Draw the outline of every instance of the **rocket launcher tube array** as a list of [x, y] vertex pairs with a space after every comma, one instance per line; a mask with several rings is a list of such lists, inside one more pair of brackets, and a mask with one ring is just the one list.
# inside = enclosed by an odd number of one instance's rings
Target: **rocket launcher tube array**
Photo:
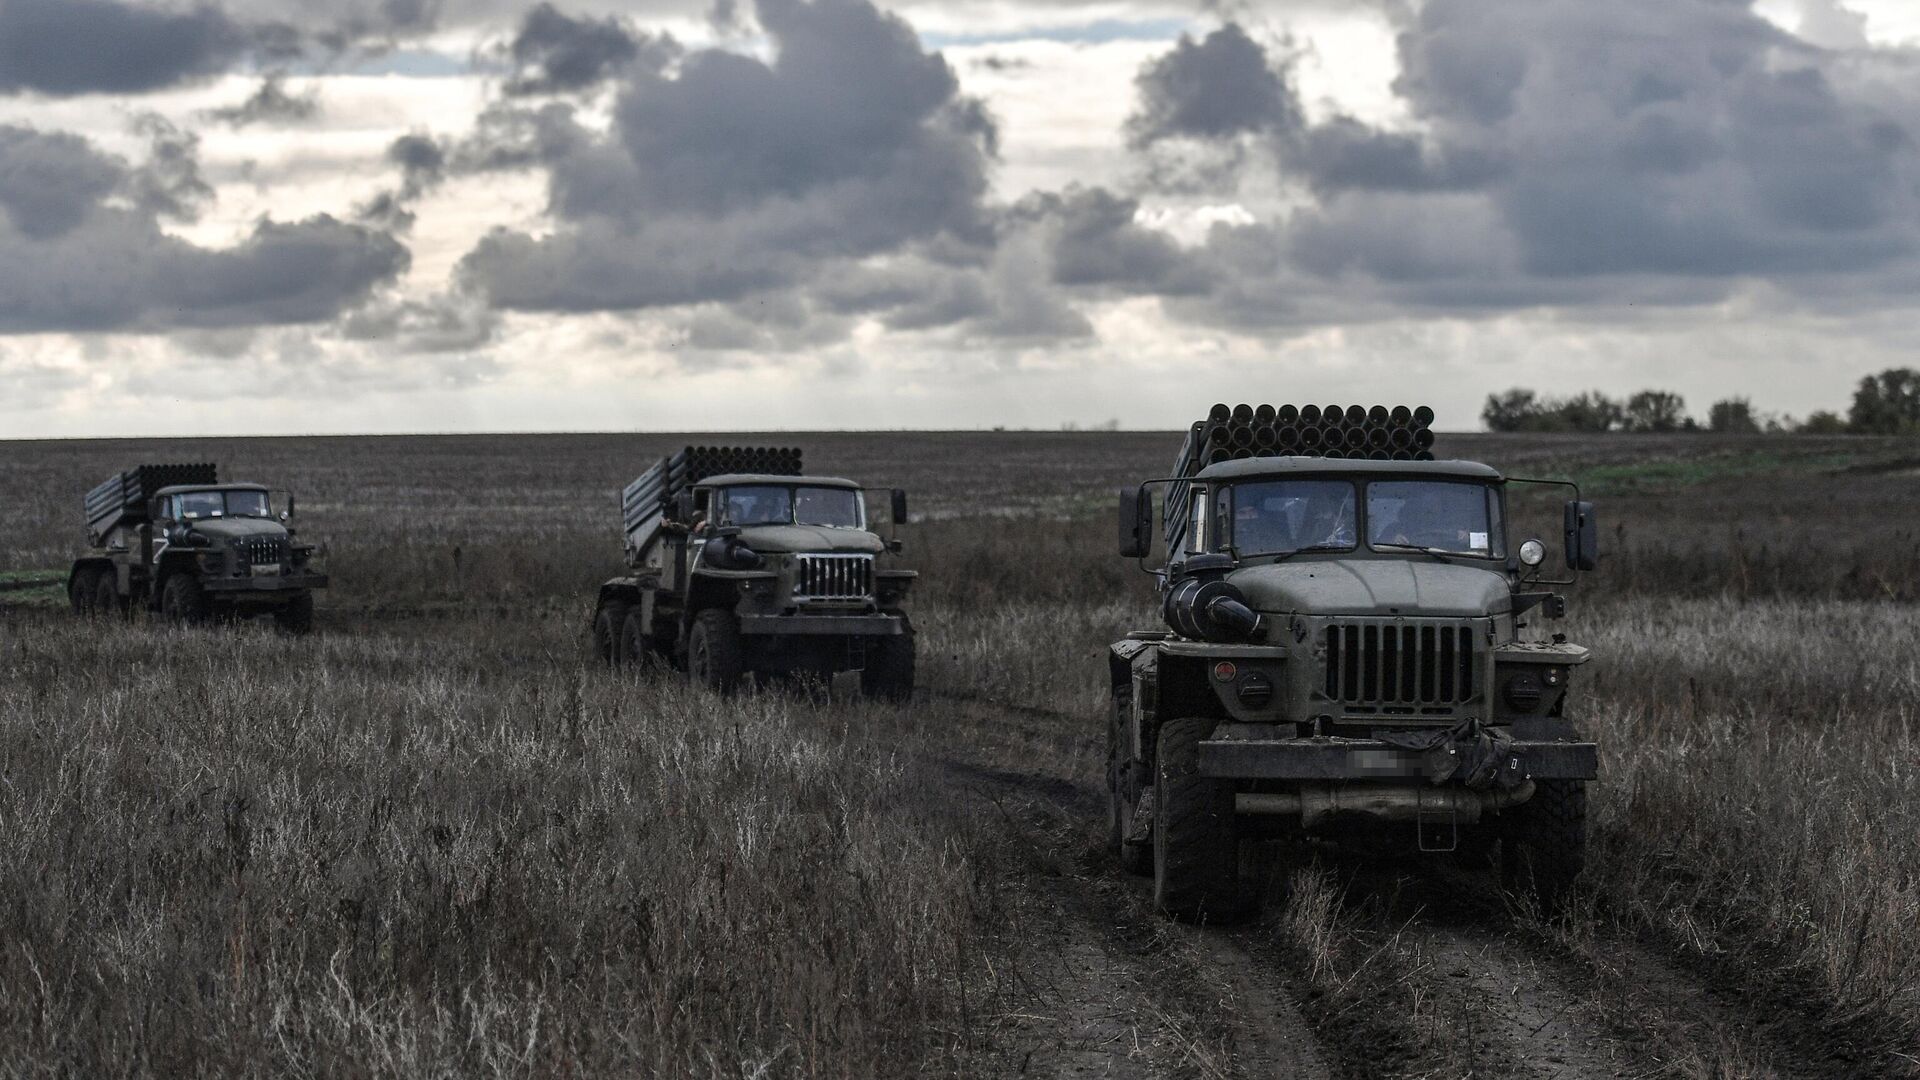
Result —
[[[1171, 475], [1189, 478], [1211, 463], [1265, 456], [1299, 456], [1377, 460], [1432, 460], [1434, 410], [1427, 406], [1247, 404], [1214, 404], [1206, 418], [1192, 424]], [[1189, 524], [1189, 484], [1177, 483], [1169, 488], [1164, 529], [1171, 550], [1179, 544]]]

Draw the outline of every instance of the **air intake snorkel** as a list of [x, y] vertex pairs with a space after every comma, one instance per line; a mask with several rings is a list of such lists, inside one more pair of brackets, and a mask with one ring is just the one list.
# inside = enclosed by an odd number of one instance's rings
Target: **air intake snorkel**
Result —
[[1242, 591], [1223, 577], [1235, 564], [1230, 555], [1197, 555], [1185, 564], [1182, 577], [1169, 587], [1163, 603], [1163, 618], [1175, 632], [1193, 639], [1223, 642], [1243, 642], [1254, 638], [1260, 630], [1260, 617], [1251, 607]]

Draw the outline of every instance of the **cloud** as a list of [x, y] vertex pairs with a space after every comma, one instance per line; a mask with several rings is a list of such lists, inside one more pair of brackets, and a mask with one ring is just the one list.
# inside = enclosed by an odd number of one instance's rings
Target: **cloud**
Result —
[[545, 1], [527, 12], [506, 51], [514, 72], [504, 85], [508, 96], [572, 93], [596, 89], [626, 66], [642, 61], [657, 72], [679, 52], [677, 44], [669, 37], [654, 37], [634, 31], [614, 17], [598, 19], [567, 16]]
[[[773, 49], [769, 60], [715, 48], [688, 52], [671, 72], [644, 64], [625, 68], [606, 135], [584, 132], [567, 113], [521, 114], [516, 123], [495, 125], [523, 137], [517, 144], [549, 169], [550, 208], [561, 228], [546, 238], [498, 229], [480, 242], [461, 264], [462, 280], [501, 307], [523, 310], [587, 311], [729, 301], [815, 276], [833, 263], [904, 251], [945, 235], [985, 237], [988, 223], [983, 207], [993, 125], [981, 110], [960, 95], [955, 74], [940, 56], [924, 52], [909, 25], [861, 0], [761, 0], [755, 11]], [[455, 153], [472, 161], [477, 147]]]
[[143, 93], [218, 74], [234, 66], [254, 42], [253, 34], [218, 7], [205, 5], [179, 11], [117, 0], [0, 0], [0, 92], [30, 92], [55, 97], [91, 93]]
[[317, 322], [332, 319], [402, 273], [409, 253], [388, 235], [319, 215], [297, 222], [258, 221], [248, 237], [228, 249], [203, 248], [160, 230], [159, 215], [187, 212], [203, 192], [188, 141], [163, 121], [144, 124], [156, 147], [156, 159], [137, 169], [73, 136], [0, 124], [0, 207], [6, 211], [0, 230], [0, 333], [163, 329], [182, 327], [212, 328]]
[[284, 73], [274, 72], [264, 77], [253, 94], [238, 105], [211, 110], [206, 114], [210, 119], [237, 129], [257, 124], [290, 125], [312, 121], [320, 115], [320, 104], [316, 93], [292, 94], [286, 90]]
[[1198, 147], [1257, 181], [1258, 162], [1299, 197], [1292, 212], [1255, 226], [1216, 228], [1206, 254], [1218, 291], [1177, 306], [1192, 317], [1236, 323], [1315, 318], [1288, 300], [1318, 295], [1321, 320], [1620, 302], [1712, 303], [1755, 278], [1821, 293], [1833, 276], [1911, 278], [1920, 248], [1920, 108], [1875, 89], [1913, 64], [1915, 49], [1841, 53], [1809, 46], [1737, 2], [1647, 0], [1595, 5], [1568, 0], [1515, 4], [1476, 0], [1432, 0], [1407, 17], [1397, 40], [1401, 71], [1393, 86], [1410, 119], [1404, 127], [1383, 128], [1337, 113], [1313, 122], [1300, 104], [1290, 46], [1263, 46], [1233, 24], [1179, 44], [1141, 70], [1141, 101], [1127, 128], [1132, 145], [1149, 158], [1171, 147]]

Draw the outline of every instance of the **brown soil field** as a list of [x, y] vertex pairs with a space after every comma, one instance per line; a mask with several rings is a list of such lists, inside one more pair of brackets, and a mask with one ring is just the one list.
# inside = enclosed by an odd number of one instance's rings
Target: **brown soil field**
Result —
[[[1569, 913], [1546, 920], [1459, 859], [1320, 848], [1266, 852], [1262, 915], [1230, 929], [1169, 924], [1104, 850], [1105, 643], [1156, 618], [1149, 579], [1113, 553], [1112, 491], [1169, 467], [1173, 433], [1004, 433], [505, 436], [0, 443], [0, 582], [64, 567], [83, 542], [80, 495], [115, 470], [143, 461], [217, 460], [226, 476], [291, 488], [334, 577], [313, 636], [75, 622], [45, 590], [0, 591], [0, 1074], [325, 1076], [1818, 1077], [1920, 1077], [1920, 444], [1845, 437], [1443, 436], [1439, 450], [1521, 475], [1576, 479], [1600, 506], [1603, 566], [1574, 592], [1566, 633], [1593, 648], [1576, 715], [1602, 746], [1602, 778], [1591, 786], [1589, 867]], [[596, 584], [619, 569], [616, 492], [655, 456], [678, 444], [744, 441], [804, 447], [810, 469], [912, 491], [922, 691], [907, 705], [769, 691], [721, 699], [670, 678], [607, 672], [589, 660], [587, 629]], [[1557, 520], [1519, 520], [1550, 540]]]

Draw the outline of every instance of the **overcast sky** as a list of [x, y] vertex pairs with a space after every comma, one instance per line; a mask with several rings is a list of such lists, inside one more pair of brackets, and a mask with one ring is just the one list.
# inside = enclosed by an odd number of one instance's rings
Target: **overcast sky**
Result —
[[649, 0], [201, 0], [0, 0], [0, 437], [435, 431], [1182, 425], [1215, 400], [1433, 403], [1445, 428], [1471, 429], [1487, 393], [1519, 384], [1554, 391], [1674, 388], [1701, 414], [1713, 398], [1740, 393], [1770, 413], [1842, 408], [1861, 374], [1920, 361], [1920, 3], [1903, 0], [1460, 0], [1187, 4], [1149, 0]]

